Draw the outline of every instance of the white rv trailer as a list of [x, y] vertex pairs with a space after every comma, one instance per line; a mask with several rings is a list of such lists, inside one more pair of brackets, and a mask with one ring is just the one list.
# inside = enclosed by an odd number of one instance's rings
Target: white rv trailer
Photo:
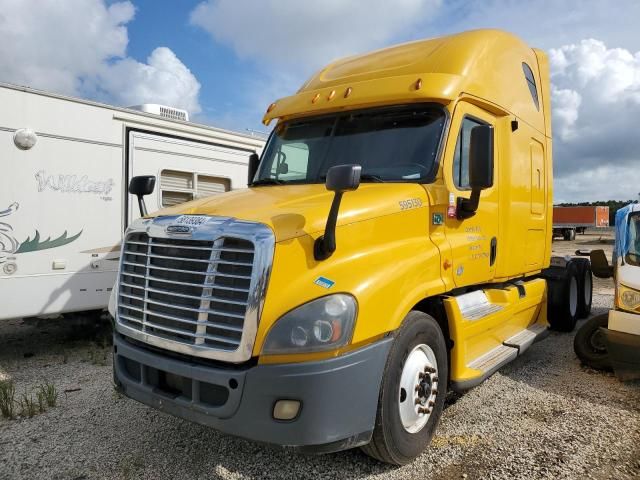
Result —
[[187, 122], [187, 112], [162, 106], [140, 106], [127, 109], [0, 83], [0, 319], [48, 315], [106, 307], [117, 271], [121, 236], [128, 223], [139, 216], [137, 199], [126, 192], [129, 179], [136, 175], [153, 175], [157, 177], [156, 189], [146, 200], [149, 211], [201, 197], [246, 187], [248, 158], [254, 152], [260, 153], [265, 143], [264, 138]]

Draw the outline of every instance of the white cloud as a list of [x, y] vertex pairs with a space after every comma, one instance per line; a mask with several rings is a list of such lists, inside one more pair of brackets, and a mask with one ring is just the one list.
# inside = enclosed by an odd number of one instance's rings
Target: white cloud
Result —
[[191, 113], [197, 113], [201, 111], [198, 99], [200, 84], [192, 73], [176, 56], [171, 50], [165, 47], [159, 47], [154, 50], [144, 64], [129, 58], [124, 59], [101, 70], [98, 76], [101, 88], [108, 92], [115, 102], [124, 105], [130, 105], [142, 103], [161, 103], [186, 109]]
[[200, 85], [191, 73], [168, 48], [155, 49], [145, 64], [126, 56], [128, 37], [126, 24], [133, 19], [135, 12], [133, 4], [128, 1], [107, 4], [104, 0], [40, 0], [34, 3], [21, 0], [0, 0], [0, 81], [25, 85], [70, 95], [96, 97], [105, 101], [123, 104], [150, 102], [165, 103], [199, 112], [198, 93]]
[[635, 53], [619, 48], [608, 48], [601, 40], [588, 39], [549, 51], [553, 88], [552, 105], [554, 137], [554, 160], [557, 179], [556, 192], [561, 196], [571, 195], [575, 199], [586, 200], [605, 197], [612, 198], [635, 198], [638, 189], [637, 169], [640, 164], [640, 137], [638, 133], [637, 120], [640, 116], [640, 52]]
[[638, 199], [640, 188], [635, 173], [626, 167], [613, 164], [609, 164], [591, 168], [578, 168], [571, 172], [556, 176], [554, 183], [554, 203], [608, 200], [631, 200]]
[[369, 0], [365, 2], [354, 0], [325, 0], [321, 2], [308, 2], [296, 0], [227, 1], [208, 0], [199, 4], [191, 15], [191, 22], [209, 32], [215, 40], [230, 47], [242, 58], [248, 58], [264, 64], [276, 63], [280, 66], [307, 73], [322, 66], [333, 59], [383, 46], [395, 37], [412, 31], [439, 6], [441, 0]]
[[605, 0], [540, 0], [532, 1], [510, 0], [485, 0], [481, 1], [459, 0], [449, 0], [441, 11], [441, 15], [430, 25], [430, 29], [439, 33], [447, 33], [479, 28], [500, 28], [517, 34], [534, 47], [548, 49], [573, 43], [586, 38], [597, 38], [609, 45], [614, 45], [632, 50], [638, 48], [638, 19], [640, 19], [640, 3], [636, 0], [618, 0], [614, 2]]

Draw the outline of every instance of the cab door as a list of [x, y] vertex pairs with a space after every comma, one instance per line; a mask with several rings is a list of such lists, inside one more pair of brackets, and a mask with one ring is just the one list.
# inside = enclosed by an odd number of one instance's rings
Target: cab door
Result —
[[[455, 109], [445, 148], [443, 169], [445, 184], [449, 193], [449, 206], [445, 222], [447, 239], [451, 247], [453, 279], [457, 288], [491, 281], [495, 276], [496, 258], [500, 251], [498, 230], [499, 226], [499, 189], [498, 134], [495, 116], [467, 102], [460, 102]], [[459, 198], [470, 199], [471, 191], [469, 184], [469, 161], [471, 130], [479, 125], [489, 125], [493, 127], [493, 173], [494, 177], [493, 186], [481, 191], [478, 207], [474, 215], [469, 218], [459, 219], [457, 215]]]

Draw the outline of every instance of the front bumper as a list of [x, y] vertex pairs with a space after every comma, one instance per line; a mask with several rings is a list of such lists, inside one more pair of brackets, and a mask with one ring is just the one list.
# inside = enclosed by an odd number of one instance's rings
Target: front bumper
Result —
[[607, 347], [613, 369], [617, 377], [624, 381], [640, 379], [640, 335], [632, 334], [609, 329], [605, 329], [606, 335]]
[[[181, 418], [212, 427], [222, 432], [256, 441], [322, 452], [336, 451], [365, 444], [370, 440], [375, 422], [380, 384], [392, 338], [387, 338], [339, 357], [321, 361], [273, 365], [259, 365], [243, 369], [216, 367], [194, 363], [186, 359], [170, 357], [132, 343], [116, 332], [114, 336], [114, 380], [116, 387], [128, 397]], [[301, 408], [297, 417], [290, 421], [280, 421], [273, 418], [274, 403], [279, 399], [300, 400]]]

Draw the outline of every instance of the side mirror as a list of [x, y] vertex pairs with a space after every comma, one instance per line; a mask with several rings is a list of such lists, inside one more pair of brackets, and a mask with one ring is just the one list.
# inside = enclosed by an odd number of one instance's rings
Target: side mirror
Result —
[[593, 275], [599, 278], [612, 278], [614, 275], [614, 266], [609, 263], [605, 253], [603, 249], [597, 249], [590, 252], [590, 257], [591, 267]]
[[327, 189], [335, 193], [327, 220], [324, 234], [316, 239], [314, 246], [314, 258], [317, 260], [323, 260], [329, 258], [336, 249], [336, 242], [335, 233], [338, 213], [343, 193], [355, 190], [359, 187], [362, 166], [354, 164], [333, 166], [328, 170], [325, 185]]
[[469, 164], [469, 182], [472, 190], [481, 190], [489, 188], [493, 185], [493, 163], [494, 158], [493, 145], [494, 130], [492, 126], [488, 125], [480, 125], [471, 129], [470, 141]]
[[476, 212], [479, 204], [480, 194], [482, 190], [489, 188], [493, 185], [494, 149], [493, 141], [494, 135], [494, 130], [492, 126], [488, 125], [481, 125], [471, 128], [469, 158], [469, 182], [471, 189], [471, 197], [468, 199], [462, 198], [458, 198], [457, 212], [457, 218], [460, 220], [472, 217]]
[[248, 163], [248, 185], [250, 185], [253, 181], [258, 169], [260, 161], [257, 153], [253, 153], [249, 156]]
[[349, 191], [356, 190], [359, 186], [362, 167], [356, 164], [346, 164], [332, 167], [328, 170], [325, 185], [327, 190], [342, 193]]
[[156, 181], [156, 176], [134, 176], [130, 181], [128, 190], [130, 194], [137, 196], [140, 213], [143, 217], [147, 215], [147, 211], [143, 196], [151, 194], [154, 190]]

